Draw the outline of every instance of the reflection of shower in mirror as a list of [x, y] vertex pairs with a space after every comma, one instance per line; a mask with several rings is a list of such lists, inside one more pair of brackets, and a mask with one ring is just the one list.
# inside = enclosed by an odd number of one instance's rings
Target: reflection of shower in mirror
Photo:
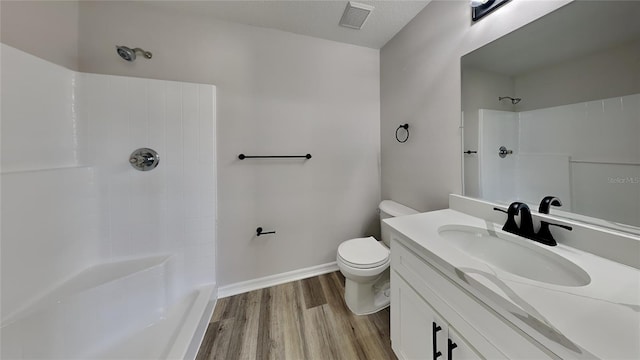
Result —
[[[640, 149], [638, 145], [640, 121], [640, 82], [631, 79], [637, 79], [640, 51], [640, 1], [574, 1], [503, 37], [464, 55], [461, 60], [461, 108], [464, 118], [463, 149], [478, 150], [477, 156], [462, 155], [465, 195], [508, 203], [524, 200], [536, 205], [543, 196], [553, 194], [561, 198], [564, 205], [555, 215], [635, 234], [640, 234], [640, 185]], [[500, 158], [498, 153], [500, 145], [513, 150], [513, 155]], [[548, 33], [554, 33], [554, 42], [548, 41]]]
[[503, 96], [505, 97], [498, 97], [499, 101], [501, 101], [505, 99], [507, 99], [511, 100], [511, 103], [514, 104], [514, 105], [519, 103], [522, 99], [520, 98], [514, 98], [507, 96]]

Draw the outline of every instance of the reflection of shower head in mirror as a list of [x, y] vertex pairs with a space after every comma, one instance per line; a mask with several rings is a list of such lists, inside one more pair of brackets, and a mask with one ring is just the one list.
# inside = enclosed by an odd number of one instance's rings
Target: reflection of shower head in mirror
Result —
[[499, 97], [499, 101], [502, 101], [503, 99], [507, 99], [511, 100], [512, 104], [517, 104], [523, 99], [519, 98], [514, 98], [507, 96], [503, 96], [505, 97]]

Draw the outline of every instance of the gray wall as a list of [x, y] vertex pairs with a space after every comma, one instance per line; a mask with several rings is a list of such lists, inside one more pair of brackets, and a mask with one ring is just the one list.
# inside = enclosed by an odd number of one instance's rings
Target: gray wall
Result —
[[75, 70], [78, 68], [78, 46], [79, 30], [78, 19], [79, 7], [77, 1], [10, 1], [2, 0], [0, 4], [0, 41], [3, 43], [62, 66]]
[[[475, 24], [471, 24], [469, 1], [433, 1], [381, 50], [381, 136], [382, 158], [382, 198], [395, 200], [420, 210], [432, 210], [448, 207], [448, 193], [461, 193], [461, 132], [460, 128], [461, 92], [460, 57], [465, 54], [498, 38], [570, 2], [566, 0], [551, 1], [512, 1]], [[411, 137], [404, 145], [395, 141], [394, 132], [400, 123], [410, 123]]]
[[524, 74], [520, 74], [514, 77], [516, 95], [523, 98], [522, 102], [516, 106], [516, 111], [523, 111], [609, 98], [640, 93], [640, 40], [635, 40], [576, 59], [538, 69]]
[[[217, 85], [218, 131], [218, 283], [224, 285], [335, 261], [337, 246], [342, 241], [376, 232], [377, 218], [376, 208], [380, 199], [379, 140], [379, 51], [371, 49], [278, 31], [178, 14], [132, 2], [82, 2], [80, 6], [80, 70], [88, 72], [209, 83]], [[114, 47], [118, 44], [141, 47], [153, 52], [153, 59], [127, 63], [117, 56]], [[312, 160], [237, 160], [238, 153], [259, 155], [312, 153]], [[277, 235], [256, 237], [255, 231], [258, 226], [277, 231]]]

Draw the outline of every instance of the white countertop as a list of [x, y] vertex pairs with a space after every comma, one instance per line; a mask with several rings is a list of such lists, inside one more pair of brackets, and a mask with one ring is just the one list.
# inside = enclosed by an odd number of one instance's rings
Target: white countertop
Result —
[[408, 246], [417, 251], [420, 256], [434, 265], [454, 281], [483, 301], [495, 311], [520, 328], [562, 358], [583, 357], [596, 357], [606, 359], [640, 359], [640, 270], [579, 250], [561, 244], [551, 247], [523, 238], [522, 240], [549, 250], [569, 260], [587, 272], [592, 279], [588, 285], [577, 287], [548, 284], [517, 276], [486, 264], [451, 245], [439, 235], [438, 228], [443, 225], [464, 225], [501, 232], [502, 224], [496, 224], [450, 209], [383, 220], [389, 227], [409, 239]]

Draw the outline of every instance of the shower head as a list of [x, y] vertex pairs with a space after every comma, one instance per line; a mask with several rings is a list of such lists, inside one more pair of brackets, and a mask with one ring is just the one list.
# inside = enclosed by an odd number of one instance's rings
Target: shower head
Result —
[[511, 100], [512, 104], [517, 104], [523, 99], [519, 98], [514, 98], [507, 96], [503, 97], [499, 97], [499, 101], [502, 101], [503, 99], [507, 99]]
[[152, 53], [144, 50], [140, 48], [136, 48], [132, 49], [128, 47], [124, 46], [116, 46], [117, 52], [120, 57], [125, 60], [131, 62], [135, 60], [136, 58], [136, 53], [142, 53], [145, 58], [150, 59], [152, 58]]

